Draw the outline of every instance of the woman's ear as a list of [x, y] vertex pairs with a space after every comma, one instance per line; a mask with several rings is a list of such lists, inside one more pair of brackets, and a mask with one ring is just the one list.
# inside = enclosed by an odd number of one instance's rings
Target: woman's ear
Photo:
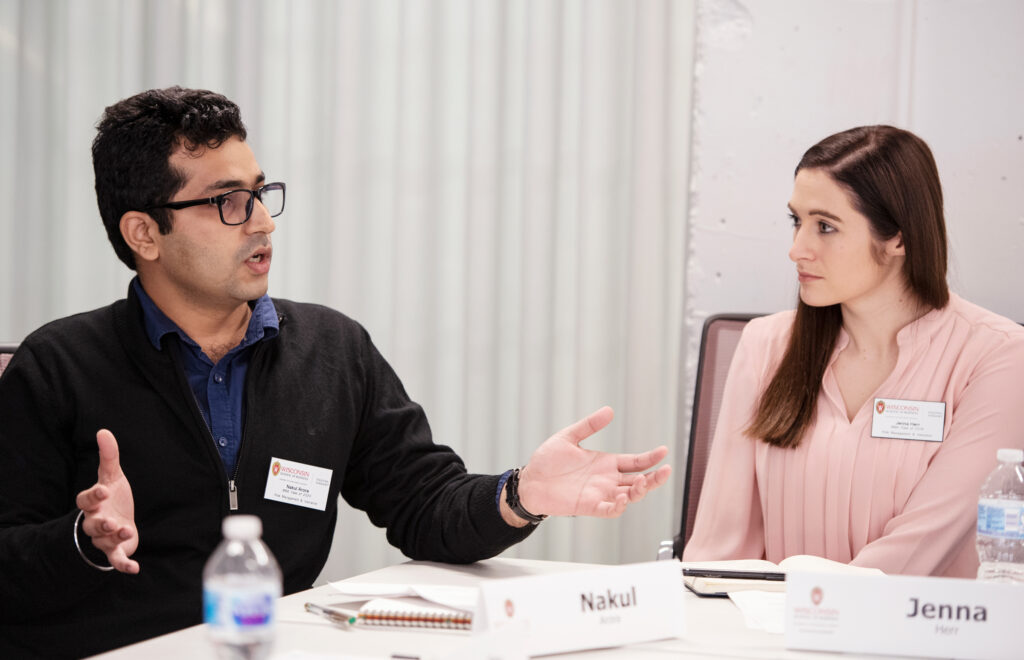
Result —
[[146, 261], [155, 261], [159, 255], [159, 243], [157, 239], [159, 229], [155, 221], [146, 213], [138, 211], [129, 211], [124, 214], [120, 221], [120, 232], [125, 241], [137, 258]]
[[902, 232], [898, 232], [895, 236], [886, 241], [886, 246], [885, 251], [888, 256], [905, 256], [906, 252], [902, 236]]

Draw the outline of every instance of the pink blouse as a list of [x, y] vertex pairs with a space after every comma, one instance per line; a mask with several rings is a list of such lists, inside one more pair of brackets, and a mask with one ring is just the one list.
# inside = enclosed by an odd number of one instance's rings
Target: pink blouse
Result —
[[[842, 330], [824, 376], [814, 420], [797, 449], [778, 448], [744, 434], [761, 396], [784, 353], [795, 312], [783, 312], [749, 322], [731, 364], [693, 535], [684, 550], [684, 561], [761, 558], [776, 562], [794, 554], [811, 554], [846, 563], [878, 568], [887, 573], [975, 578], [979, 562], [974, 548], [978, 491], [988, 473], [996, 466], [996, 451], [1002, 447], [1024, 448], [1024, 327], [951, 294], [949, 304], [902, 328], [897, 337], [899, 356], [894, 370], [850, 422], [832, 369], [836, 358], [850, 339]], [[942, 442], [872, 438], [873, 398], [946, 402]]]

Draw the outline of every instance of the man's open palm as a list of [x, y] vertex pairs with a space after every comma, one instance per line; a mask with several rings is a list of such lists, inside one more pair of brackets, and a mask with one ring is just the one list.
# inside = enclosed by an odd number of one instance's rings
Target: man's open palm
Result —
[[113, 435], [109, 430], [104, 429], [97, 432], [97, 441], [99, 452], [98, 483], [76, 495], [76, 504], [85, 514], [82, 524], [82, 531], [89, 536], [96, 547], [105, 553], [111, 565], [120, 572], [135, 574], [139, 572], [139, 563], [129, 558], [138, 548], [138, 534], [134, 519], [134, 502], [131, 487], [120, 466], [118, 445]]
[[625, 510], [628, 504], [639, 501], [651, 490], [665, 483], [671, 473], [671, 467], [666, 465], [654, 471], [646, 472], [664, 458], [668, 451], [664, 445], [640, 454], [614, 454], [585, 449], [579, 445], [585, 439], [608, 425], [614, 416], [611, 408], [605, 407], [552, 435], [535, 451], [520, 476], [520, 501], [529, 512], [551, 515], [579, 515], [603, 517], [617, 517]]

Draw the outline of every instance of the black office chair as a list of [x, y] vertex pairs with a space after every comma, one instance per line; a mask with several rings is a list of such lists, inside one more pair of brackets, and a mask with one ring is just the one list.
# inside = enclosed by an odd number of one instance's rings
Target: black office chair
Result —
[[6, 345], [0, 344], [0, 373], [3, 372], [14, 353], [18, 345]]
[[759, 314], [721, 314], [708, 317], [703, 326], [692, 409], [681, 517], [679, 533], [672, 540], [672, 557], [681, 558], [683, 549], [692, 534], [700, 496], [723, 395], [726, 377], [742, 331], [746, 324]]

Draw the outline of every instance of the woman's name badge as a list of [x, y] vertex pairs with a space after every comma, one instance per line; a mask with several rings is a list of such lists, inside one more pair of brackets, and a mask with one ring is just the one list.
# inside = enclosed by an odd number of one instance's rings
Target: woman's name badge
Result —
[[272, 457], [264, 495], [266, 499], [324, 511], [327, 503], [332, 475], [332, 470], [288, 460]]
[[918, 401], [876, 398], [874, 402], [871, 436], [877, 438], [886, 438], [938, 442], [942, 442], [945, 416], [945, 402]]

